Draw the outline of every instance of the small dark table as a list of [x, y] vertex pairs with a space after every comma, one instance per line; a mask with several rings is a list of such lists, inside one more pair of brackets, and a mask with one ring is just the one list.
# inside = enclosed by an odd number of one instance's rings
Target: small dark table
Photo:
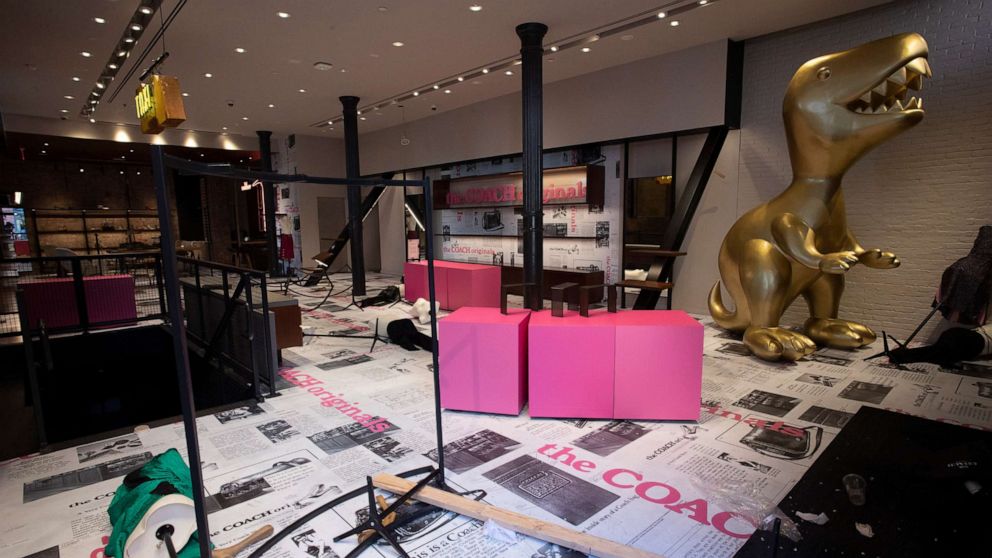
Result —
[[[966, 428], [863, 406], [779, 505], [780, 509], [796, 521], [803, 538], [798, 544], [780, 535], [778, 552], [773, 554], [771, 533], [756, 531], [737, 554], [737, 558], [862, 557], [992, 557], [992, 532], [989, 520], [992, 515], [992, 433]], [[848, 473], [857, 473], [867, 480], [866, 503], [859, 508], [850, 504], [841, 479]], [[827, 514], [830, 520], [822, 526], [796, 519], [796, 511]], [[871, 524], [875, 537], [865, 538], [855, 529], [855, 522]], [[965, 481], [977, 482], [982, 489], [974, 494], [965, 488]]]

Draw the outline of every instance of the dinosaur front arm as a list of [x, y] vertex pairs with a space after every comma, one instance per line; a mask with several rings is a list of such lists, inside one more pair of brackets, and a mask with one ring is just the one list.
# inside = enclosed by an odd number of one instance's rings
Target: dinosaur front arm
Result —
[[811, 227], [795, 214], [785, 213], [775, 219], [772, 223], [771, 231], [778, 247], [790, 258], [809, 268], [819, 270], [826, 273], [838, 274], [846, 272], [859, 259], [853, 251], [844, 251], [827, 254], [823, 254], [815, 246], [815, 234]]
[[791, 213], [784, 213], [772, 221], [772, 235], [780, 249], [790, 258], [809, 268], [818, 269], [823, 256], [817, 249], [815, 245], [815, 235], [812, 229], [799, 217]]

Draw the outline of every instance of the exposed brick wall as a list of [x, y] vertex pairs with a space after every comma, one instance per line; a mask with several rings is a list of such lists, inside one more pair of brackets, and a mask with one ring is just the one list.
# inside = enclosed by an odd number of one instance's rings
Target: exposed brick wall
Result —
[[[786, 85], [797, 67], [810, 58], [902, 32], [919, 32], [928, 41], [934, 78], [925, 82], [922, 94], [926, 116], [920, 124], [876, 149], [855, 165], [843, 182], [850, 227], [864, 246], [892, 249], [902, 260], [902, 266], [894, 270], [875, 270], [857, 266], [849, 273], [841, 315], [905, 337], [927, 313], [941, 273], [949, 264], [968, 253], [980, 225], [992, 223], [992, 69], [992, 2], [986, 0], [900, 1], [834, 19], [748, 41], [745, 48], [743, 114], [740, 147], [738, 215], [777, 194], [790, 183], [791, 174], [781, 116], [781, 104]], [[798, 324], [805, 318], [805, 306], [800, 298], [787, 313], [785, 323]]]

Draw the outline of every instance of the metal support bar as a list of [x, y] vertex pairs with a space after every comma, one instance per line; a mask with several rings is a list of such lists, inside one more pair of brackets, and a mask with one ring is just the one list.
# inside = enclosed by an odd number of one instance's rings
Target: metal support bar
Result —
[[89, 318], [81, 265], [80, 259], [71, 259], [71, 267], [73, 275], [73, 283], [77, 313], [78, 313], [79, 323], [81, 329], [84, 333], [88, 333], [89, 327]]
[[425, 211], [428, 217], [424, 222], [427, 239], [427, 245], [426, 249], [429, 293], [429, 313], [431, 317], [432, 354], [434, 393], [436, 438], [438, 457], [438, 474], [437, 478], [439, 486], [445, 487], [445, 462], [441, 412], [439, 362], [437, 336], [437, 320], [436, 309], [437, 303], [434, 258], [433, 225], [433, 194], [430, 179], [425, 177], [423, 184]]
[[[39, 445], [43, 449], [48, 445], [42, 404], [37, 374], [37, 365], [34, 354], [33, 345], [33, 337], [24, 307], [23, 293], [18, 288], [15, 292], [15, 299], [19, 312], [20, 324], [27, 368], [27, 382], [31, 398], [31, 402], [34, 412]], [[43, 328], [42, 330], [43, 335], [47, 335]]]
[[[350, 248], [352, 275], [352, 289], [354, 296], [365, 296], [366, 290], [364, 255], [364, 244], [361, 207], [361, 187], [357, 185], [347, 185], [347, 204], [350, 232], [351, 230]], [[343, 96], [339, 98], [342, 105], [345, 144], [346, 176], [350, 179], [356, 179], [361, 176], [360, 167], [358, 138], [357, 109], [359, 98], [355, 96]]]
[[[711, 127], [697, 160], [691, 172], [684, 191], [677, 202], [676, 208], [667, 228], [661, 246], [663, 250], [677, 251], [681, 246], [714, 168], [728, 133], [727, 125]], [[647, 274], [646, 281], [672, 283], [674, 258], [665, 256], [656, 256]], [[654, 309], [660, 297], [660, 290], [642, 288], [633, 306], [634, 309]], [[669, 308], [670, 310], [672, 289], [669, 288]]]
[[[543, 156], [543, 99], [542, 66], [543, 50], [542, 41], [548, 29], [545, 24], [530, 22], [516, 26], [516, 32], [521, 42], [521, 54], [523, 137], [522, 165], [523, 169], [523, 282], [535, 284], [535, 288], [525, 292], [525, 307], [539, 311], [543, 305]], [[428, 210], [428, 220], [433, 216]]]
[[[276, 223], [277, 198], [274, 184], [270, 181], [263, 181], [263, 190], [265, 206], [266, 237], [269, 256], [269, 272], [274, 276], [280, 274], [279, 261], [277, 245]], [[272, 172], [271, 131], [260, 130], [256, 132], [259, 140], [261, 168], [267, 172]]]
[[[246, 281], [251, 281], [247, 275], [241, 277], [233, 293], [227, 300], [225, 304], [225, 311], [212, 336], [205, 353], [204, 362], [209, 362], [217, 351], [217, 347], [231, 320], [232, 319], [237, 300], [245, 289]], [[248, 314], [248, 321], [251, 322], [251, 314]]]
[[167, 188], [165, 159], [162, 145], [152, 145], [151, 156], [161, 237], [164, 275], [169, 303], [170, 323], [188, 457], [200, 551], [200, 556], [211, 556], [210, 531], [206, 513], [203, 492], [203, 479], [194, 401], [186, 337], [186, 330], [181, 309], [176, 254], [172, 228], [170, 202]]

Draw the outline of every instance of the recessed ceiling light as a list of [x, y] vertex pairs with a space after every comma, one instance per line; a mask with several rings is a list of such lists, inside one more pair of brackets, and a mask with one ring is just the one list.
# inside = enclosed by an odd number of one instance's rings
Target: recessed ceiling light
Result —
[[65, 114], [69, 112], [67, 109], [60, 109], [60, 113], [61, 113]]
[[328, 122], [327, 120], [327, 123], [329, 126], [333, 124], [333, 120], [329, 120]]
[[43, 146], [46, 147], [50, 146], [49, 145], [49, 143], [47, 142], [43, 142]]
[[98, 104], [98, 101], [94, 99], [92, 100], [90, 100], [90, 104]]
[[364, 117], [360, 117], [360, 120], [365, 121], [366, 119], [366, 117], [362, 116]]
[[504, 75], [511, 76], [513, 75], [513, 71], [511, 70], [506, 70]]
[[313, 64], [314, 69], [321, 71], [328, 71], [333, 68], [333, 64], [328, 62], [318, 61]]
[[123, 175], [124, 173], [124, 171], [122, 170], [118, 172], [120, 173], [119, 174]]
[[474, 12], [478, 12], [482, 10], [482, 6], [480, 5], [473, 5], [469, 7], [470, 10]]
[[404, 43], [400, 41], [396, 41], [391, 44], [395, 47], [400, 47], [404, 46]]
[[189, 93], [187, 92], [183, 92], [182, 95], [184, 97], [188, 97], [189, 95]]
[[300, 94], [301, 93], [306, 93], [306, 90], [301, 88], [301, 89], [298, 90]]
[[126, 37], [124, 40], [124, 42], [129, 44], [135, 42], [135, 39], [131, 37]]
[[64, 95], [64, 98], [68, 100], [72, 100], [76, 98], [75, 97], [71, 95]]
[[275, 108], [275, 105], [271, 103], [267, 105], [269, 109], [270, 108]]
[[97, 24], [102, 24], [106, 23], [106, 20], [104, 18], [100, 17], [94, 17], [94, 22], [99, 23]]
[[245, 49], [241, 47], [238, 47], [234, 49], [236, 53], [242, 54], [246, 52], [246, 50]]
[[345, 73], [348, 71], [344, 68], [341, 68], [340, 71], [340, 73]]
[[47, 152], [46, 150], [42, 150], [41, 153], [42, 154], [46, 154]]
[[130, 149], [129, 151], [130, 153], [134, 153], [134, 149]]
[[419, 92], [418, 91], [414, 91], [413, 94], [413, 96], [419, 96]]
[[131, 25], [130, 24], [130, 29], [134, 31], [140, 31], [142, 30], [142, 26], [139, 24], [135, 23]]
[[202, 153], [200, 153], [200, 157], [204, 157], [204, 154]]
[[206, 78], [212, 78], [213, 76], [213, 74], [208, 72], [209, 73], [205, 73], [204, 76]]
[[586, 53], [590, 52], [592, 50], [588, 47], [582, 47], [581, 50], [581, 52]]
[[661, 19], [665, 18], [667, 14], [664, 12], [659, 12], [657, 15], [658, 18]]
[[79, 53], [82, 54], [80, 55], [86, 58], [87, 58], [91, 57], [91, 53], [87, 51], [83, 51]]
[[153, 13], [153, 9], [149, 7], [145, 6], [144, 6], [140, 8], [139, 9], [140, 12], [146, 15], [149, 15]]
[[277, 12], [277, 16], [280, 18], [285, 19], [290, 17], [290, 14], [286, 12]]
[[96, 123], [96, 122], [95, 118], [91, 118], [89, 119], [90, 123]]
[[634, 39], [635, 38], [634, 35], [630, 34], [626, 34], [626, 35], [621, 36], [621, 40], [625, 41], [629, 41]]
[[136, 171], [136, 175], [141, 175], [141, 171]]
[[223, 125], [222, 130], [228, 130], [228, 127], [226, 126], [224, 126]]
[[380, 6], [376, 9], [380, 12], [386, 12], [388, 11], [388, 7], [384, 6]]
[[242, 118], [243, 121], [247, 121], [248, 119], [248, 117], [244, 116]]
[[104, 83], [98, 82], [95, 84], [97, 88], [102, 89], [106, 88], [105, 87]]
[[72, 76], [72, 81], [77, 82], [81, 81], [80, 80], [80, 78], [75, 76], [73, 78]]
[[119, 66], [118, 65], [114, 63], [110, 63], [109, 65], [108, 63], [108, 68], [114, 70], [118, 69]]
[[117, 56], [120, 57], [124, 57], [128, 54], [126, 50], [122, 50], [117, 52]]
[[698, 3], [700, 5], [704, 5], [708, 4], [708, 0], [699, 0]]
[[464, 81], [464, 77], [460, 76], [457, 79], [457, 81], [462, 82]]
[[433, 87], [434, 91], [435, 90], [439, 89], [439, 85], [438, 84], [434, 84]]
[[[80, 173], [84, 173], [86, 171], [81, 167], [80, 166], [79, 171]], [[93, 121], [92, 118], [91, 121]]]
[[556, 52], [559, 50], [558, 46], [551, 46], [550, 49], [551, 52]]
[[485, 68], [481, 70], [483, 74], [487, 74], [489, 73], [489, 69], [488, 68]]
[[677, 20], [673, 20], [670, 22], [670, 26], [674, 27], [679, 26], [679, 21]]
[[445, 89], [444, 92], [446, 94], [450, 94], [451, 92], [451, 90], [449, 89]]

